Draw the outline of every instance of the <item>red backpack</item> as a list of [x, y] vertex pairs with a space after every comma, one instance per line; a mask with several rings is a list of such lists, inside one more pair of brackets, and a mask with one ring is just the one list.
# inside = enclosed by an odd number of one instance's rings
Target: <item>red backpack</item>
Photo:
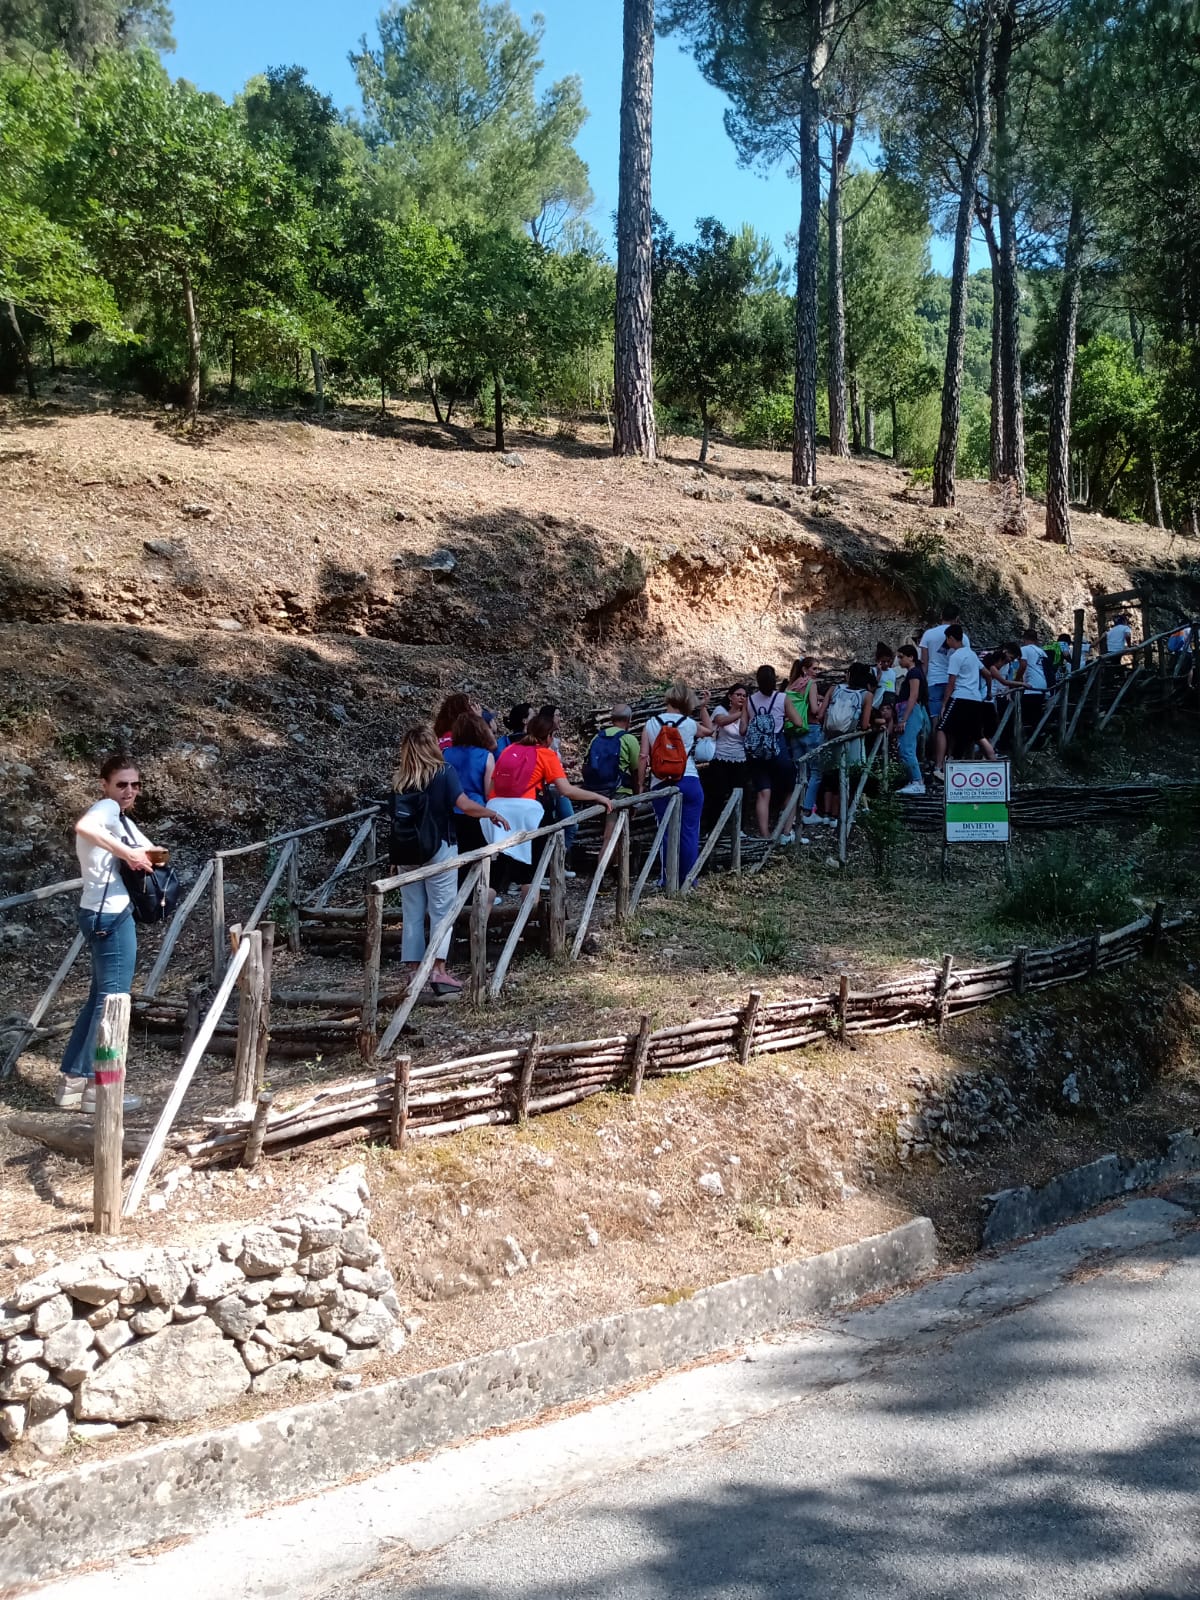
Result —
[[508, 745], [496, 759], [493, 778], [493, 797], [498, 799], [505, 798], [525, 798], [532, 785], [534, 771], [538, 757], [538, 746], [514, 743]]
[[654, 777], [665, 782], [678, 782], [685, 774], [689, 752], [679, 729], [684, 717], [673, 723], [661, 717], [659, 730], [650, 749], [649, 758], [650, 769]]

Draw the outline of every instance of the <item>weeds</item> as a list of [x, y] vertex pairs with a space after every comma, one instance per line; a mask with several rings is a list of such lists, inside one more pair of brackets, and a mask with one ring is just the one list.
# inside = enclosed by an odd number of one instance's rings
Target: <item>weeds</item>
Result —
[[1084, 843], [1070, 837], [1053, 839], [1040, 846], [1029, 861], [1018, 869], [1011, 889], [1003, 896], [996, 910], [998, 922], [1056, 931], [1082, 930], [1101, 925], [1117, 925], [1134, 916], [1132, 868], [1116, 858], [1116, 843], [1110, 834], [1098, 833]]
[[757, 969], [778, 966], [788, 954], [790, 946], [790, 934], [787, 926], [778, 914], [769, 910], [758, 913], [750, 927], [744, 964]]
[[884, 884], [892, 882], [897, 849], [906, 835], [902, 806], [897, 791], [907, 780], [907, 773], [896, 763], [892, 764], [886, 780], [879, 782], [866, 810], [860, 808], [855, 822], [870, 851], [876, 881]]

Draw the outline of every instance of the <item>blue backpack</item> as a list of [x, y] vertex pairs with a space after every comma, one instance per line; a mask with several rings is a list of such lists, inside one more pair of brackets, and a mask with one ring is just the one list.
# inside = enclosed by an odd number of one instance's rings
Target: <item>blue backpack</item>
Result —
[[621, 751], [624, 729], [611, 733], [599, 732], [592, 740], [585, 762], [583, 773], [583, 785], [607, 797], [614, 796], [620, 784], [621, 774]]

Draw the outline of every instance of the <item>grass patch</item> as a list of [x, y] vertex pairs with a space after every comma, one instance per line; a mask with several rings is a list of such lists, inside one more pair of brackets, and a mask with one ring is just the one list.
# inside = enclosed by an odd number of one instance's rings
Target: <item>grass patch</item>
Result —
[[1119, 925], [1137, 915], [1133, 899], [1133, 871], [1128, 861], [1117, 858], [1115, 839], [1102, 831], [1082, 840], [1074, 836], [1057, 836], [1045, 842], [1017, 869], [1011, 889], [1003, 896], [997, 908], [997, 919], [1002, 923], [1059, 932], [1080, 931], [1099, 925]]

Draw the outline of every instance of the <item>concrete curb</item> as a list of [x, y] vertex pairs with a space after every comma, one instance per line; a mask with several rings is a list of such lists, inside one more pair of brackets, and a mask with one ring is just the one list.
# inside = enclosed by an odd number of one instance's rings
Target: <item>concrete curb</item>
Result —
[[987, 1197], [991, 1207], [983, 1228], [982, 1243], [985, 1248], [1006, 1244], [1069, 1221], [1105, 1202], [1128, 1193], [1200, 1171], [1200, 1129], [1186, 1129], [1170, 1136], [1164, 1156], [1137, 1160], [1113, 1154], [1058, 1175], [1039, 1188], [1027, 1186], [1006, 1190]]
[[534, 1417], [546, 1409], [601, 1396], [628, 1383], [836, 1309], [918, 1277], [936, 1264], [936, 1236], [929, 1218], [917, 1218], [893, 1230], [807, 1259], [715, 1285], [673, 1305], [655, 1305], [619, 1314], [453, 1365], [272, 1413], [268, 1416], [88, 1465], [0, 1493], [0, 1585], [35, 1581], [174, 1537], [193, 1535], [226, 1521], [393, 1466], [407, 1457]]

